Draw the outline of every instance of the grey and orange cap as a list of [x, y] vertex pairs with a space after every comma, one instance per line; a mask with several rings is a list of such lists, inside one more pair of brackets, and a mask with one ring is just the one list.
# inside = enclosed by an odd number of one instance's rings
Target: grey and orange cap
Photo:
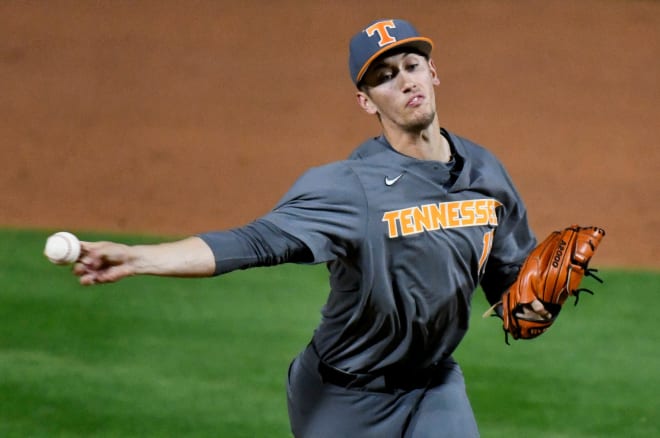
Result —
[[431, 39], [420, 36], [416, 29], [407, 21], [399, 19], [385, 19], [375, 21], [357, 34], [350, 40], [349, 61], [350, 76], [357, 87], [373, 61], [386, 52], [396, 48], [410, 47], [428, 56], [433, 48], [433, 43]]

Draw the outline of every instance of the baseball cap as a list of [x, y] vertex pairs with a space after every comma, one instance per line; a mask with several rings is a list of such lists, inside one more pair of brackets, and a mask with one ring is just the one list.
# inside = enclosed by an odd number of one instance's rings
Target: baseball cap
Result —
[[351, 77], [356, 87], [373, 61], [385, 52], [395, 48], [410, 47], [428, 56], [433, 48], [433, 43], [431, 39], [420, 36], [416, 29], [407, 21], [399, 19], [382, 19], [373, 22], [354, 36], [350, 41], [349, 58], [349, 68]]

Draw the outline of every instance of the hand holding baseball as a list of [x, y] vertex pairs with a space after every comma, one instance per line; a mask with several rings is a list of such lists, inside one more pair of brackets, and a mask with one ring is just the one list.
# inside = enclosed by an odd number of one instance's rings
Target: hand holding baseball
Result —
[[130, 250], [128, 245], [110, 242], [81, 242], [81, 255], [73, 270], [74, 274], [79, 277], [80, 284], [85, 285], [114, 282], [124, 278], [135, 274], [135, 270], [131, 263]]

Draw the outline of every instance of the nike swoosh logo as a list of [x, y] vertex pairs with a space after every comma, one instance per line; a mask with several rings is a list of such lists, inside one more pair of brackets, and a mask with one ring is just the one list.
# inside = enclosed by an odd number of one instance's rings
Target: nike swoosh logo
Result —
[[397, 182], [403, 175], [402, 173], [394, 178], [385, 177], [385, 183], [387, 186], [391, 186]]

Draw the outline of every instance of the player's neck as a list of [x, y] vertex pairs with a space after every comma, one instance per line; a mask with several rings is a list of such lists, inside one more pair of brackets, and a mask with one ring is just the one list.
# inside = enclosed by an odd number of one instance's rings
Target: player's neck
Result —
[[420, 131], [410, 132], [397, 129], [384, 129], [384, 134], [391, 146], [399, 152], [405, 155], [422, 160], [433, 160], [443, 162], [448, 162], [451, 158], [451, 151], [450, 146], [446, 138], [441, 134], [437, 118], [432, 124]]

